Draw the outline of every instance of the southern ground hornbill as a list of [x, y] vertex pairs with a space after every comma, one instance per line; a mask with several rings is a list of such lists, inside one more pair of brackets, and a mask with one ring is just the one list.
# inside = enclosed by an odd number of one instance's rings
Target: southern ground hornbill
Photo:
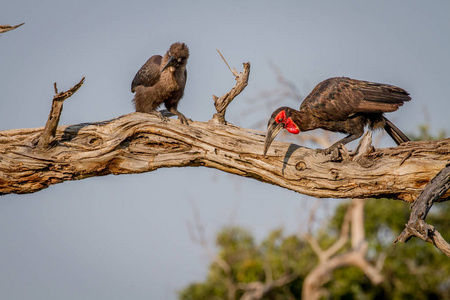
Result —
[[189, 50], [186, 44], [177, 42], [171, 45], [170, 48], [163, 57], [159, 55], [155, 55], [148, 59], [135, 76], [131, 85], [131, 91], [136, 93], [133, 100], [137, 112], [142, 112], [155, 114], [164, 121], [168, 120], [157, 109], [163, 102], [168, 111], [178, 116], [181, 123], [188, 124], [187, 118], [181, 113], [177, 109], [178, 104], [183, 95], [187, 78], [186, 66], [189, 55]]
[[302, 131], [307, 131], [320, 128], [330, 131], [344, 133], [348, 135], [325, 150], [319, 150], [325, 153], [330, 153], [341, 144], [344, 145], [360, 137], [363, 133], [366, 125], [373, 129], [383, 128], [398, 145], [411, 140], [383, 115], [383, 113], [396, 111], [406, 101], [411, 99], [408, 93], [401, 88], [390, 85], [357, 80], [344, 77], [334, 77], [326, 80], [318, 84], [302, 103], [299, 110], [286, 107], [281, 107], [274, 111], [268, 123], [264, 149], [265, 156], [270, 145], [278, 133], [284, 128], [290, 133], [297, 134]]

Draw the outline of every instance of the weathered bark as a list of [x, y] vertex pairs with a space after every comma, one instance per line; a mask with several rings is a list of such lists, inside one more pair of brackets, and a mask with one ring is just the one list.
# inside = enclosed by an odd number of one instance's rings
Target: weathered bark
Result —
[[426, 223], [425, 219], [434, 202], [439, 201], [442, 196], [450, 189], [450, 162], [446, 167], [439, 172], [426, 186], [422, 191], [416, 201], [413, 203], [410, 218], [405, 226], [406, 227], [399, 236], [395, 239], [394, 244], [400, 241], [402, 242], [406, 242], [413, 236], [415, 236], [434, 245], [445, 254], [450, 257], [450, 245], [433, 226]]
[[83, 77], [78, 83], [67, 91], [63, 92], [58, 92], [56, 81], [54, 84], [55, 94], [53, 98], [51, 110], [46, 124], [44, 128], [43, 132], [39, 139], [37, 143], [37, 147], [43, 149], [50, 147], [55, 138], [56, 131], [58, 126], [61, 114], [63, 107], [64, 100], [72, 96], [84, 83], [85, 77]]
[[225, 113], [228, 106], [236, 96], [238, 96], [245, 88], [248, 84], [249, 77], [250, 73], [250, 63], [248, 62], [243, 64], [243, 68], [244, 68], [243, 72], [239, 73], [235, 68], [231, 69], [225, 59], [222, 55], [219, 50], [217, 50], [220, 55], [229, 69], [235, 77], [236, 83], [235, 87], [234, 87], [228, 92], [220, 97], [213, 95], [214, 105], [216, 109], [217, 113], [213, 115], [213, 121], [223, 125], [227, 124], [225, 117]]
[[[51, 149], [40, 150], [34, 146], [42, 133], [43, 128], [0, 131], [0, 194], [31, 193], [60, 182], [110, 174], [123, 174], [148, 172], [165, 167], [205, 166], [284, 187], [313, 197], [346, 198], [387, 197], [413, 201], [425, 186], [450, 160], [450, 139], [436, 141], [410, 142], [394, 148], [379, 149], [369, 154], [358, 162], [351, 161], [331, 162], [328, 156], [317, 154], [314, 150], [287, 143], [275, 141], [266, 158], [262, 156], [264, 137], [263, 133], [230, 125], [196, 122], [186, 127], [175, 120], [164, 123], [159, 118], [143, 113], [133, 113], [107, 121], [58, 127], [55, 143]], [[450, 195], [446, 193], [441, 200], [447, 200]]]

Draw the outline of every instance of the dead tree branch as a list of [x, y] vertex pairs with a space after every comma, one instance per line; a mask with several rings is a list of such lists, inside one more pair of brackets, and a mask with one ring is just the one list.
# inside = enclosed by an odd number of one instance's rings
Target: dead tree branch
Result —
[[[194, 122], [189, 126], [184, 126], [174, 119], [164, 123], [158, 118], [144, 113], [133, 113], [107, 121], [58, 127], [55, 135], [56, 141], [45, 153], [36, 148], [33, 142], [42, 135], [43, 128], [0, 131], [0, 194], [19, 193], [32, 193], [61, 182], [111, 174], [124, 174], [148, 172], [167, 167], [204, 166], [273, 184], [318, 198], [350, 198], [385, 197], [402, 199], [411, 203], [426, 185], [450, 160], [450, 140], [410, 142], [394, 148], [379, 149], [367, 154], [360, 162], [351, 161], [331, 162], [328, 156], [318, 153], [314, 150], [287, 143], [274, 141], [267, 157], [263, 157], [264, 133], [229, 125]], [[400, 166], [401, 159], [412, 150], [411, 156]], [[448, 192], [440, 201], [447, 200], [450, 196]]]
[[410, 216], [410, 218], [405, 226], [405, 228], [399, 236], [395, 239], [394, 244], [398, 242], [407, 242], [411, 237], [415, 236], [425, 241], [434, 245], [445, 254], [450, 257], [450, 245], [433, 226], [426, 223], [425, 219], [429, 211], [434, 203], [440, 200], [440, 199], [450, 188], [450, 162], [430, 181], [422, 191], [415, 202], [411, 206], [412, 210]]
[[25, 24], [26, 23], [21, 23], [21, 24], [13, 26], [9, 25], [0, 25], [0, 34], [8, 31], [13, 30]]
[[37, 147], [41, 149], [45, 149], [51, 146], [52, 142], [54, 141], [61, 114], [64, 100], [72, 96], [84, 83], [85, 77], [83, 77], [76, 85], [72, 87], [68, 90], [64, 92], [58, 92], [56, 81], [54, 84], [55, 94], [53, 98], [51, 110], [50, 114], [42, 134], [39, 138], [37, 143]]
[[233, 68], [232, 70], [222, 55], [219, 50], [217, 50], [227, 66], [236, 78], [236, 85], [227, 93], [220, 97], [213, 95], [214, 103], [217, 113], [213, 117], [212, 121], [221, 124], [226, 124], [225, 117], [226, 108], [236, 96], [240, 94], [244, 88], [248, 85], [248, 81], [250, 72], [250, 63], [248, 62], [243, 64], [244, 70], [243, 72], [239, 73]]

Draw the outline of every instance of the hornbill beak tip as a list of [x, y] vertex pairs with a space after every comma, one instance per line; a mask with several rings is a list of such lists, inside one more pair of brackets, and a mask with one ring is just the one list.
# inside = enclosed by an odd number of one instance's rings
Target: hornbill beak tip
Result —
[[165, 70], [170, 67], [175, 65], [177, 61], [177, 60], [174, 56], [170, 56], [169, 60], [168, 61], [161, 71], [160, 70], [160, 74]]
[[266, 137], [264, 145], [264, 150], [263, 155], [266, 156], [268, 150], [271, 144], [280, 131], [284, 128], [285, 124], [283, 123], [276, 123], [274, 117], [269, 120]]

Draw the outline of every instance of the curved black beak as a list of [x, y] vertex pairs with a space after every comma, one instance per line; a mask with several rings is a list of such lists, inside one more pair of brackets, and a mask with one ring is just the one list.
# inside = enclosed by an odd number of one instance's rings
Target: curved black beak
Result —
[[285, 127], [285, 123], [276, 123], [274, 118], [271, 118], [268, 123], [267, 132], [265, 141], [264, 146], [264, 150], [263, 155], [266, 156], [266, 154], [272, 142], [280, 131]]
[[174, 56], [171, 56], [168, 61], [167, 63], [161, 71], [160, 74], [166, 69], [172, 66], [175, 66], [176, 65], [178, 61], [177, 60]]

